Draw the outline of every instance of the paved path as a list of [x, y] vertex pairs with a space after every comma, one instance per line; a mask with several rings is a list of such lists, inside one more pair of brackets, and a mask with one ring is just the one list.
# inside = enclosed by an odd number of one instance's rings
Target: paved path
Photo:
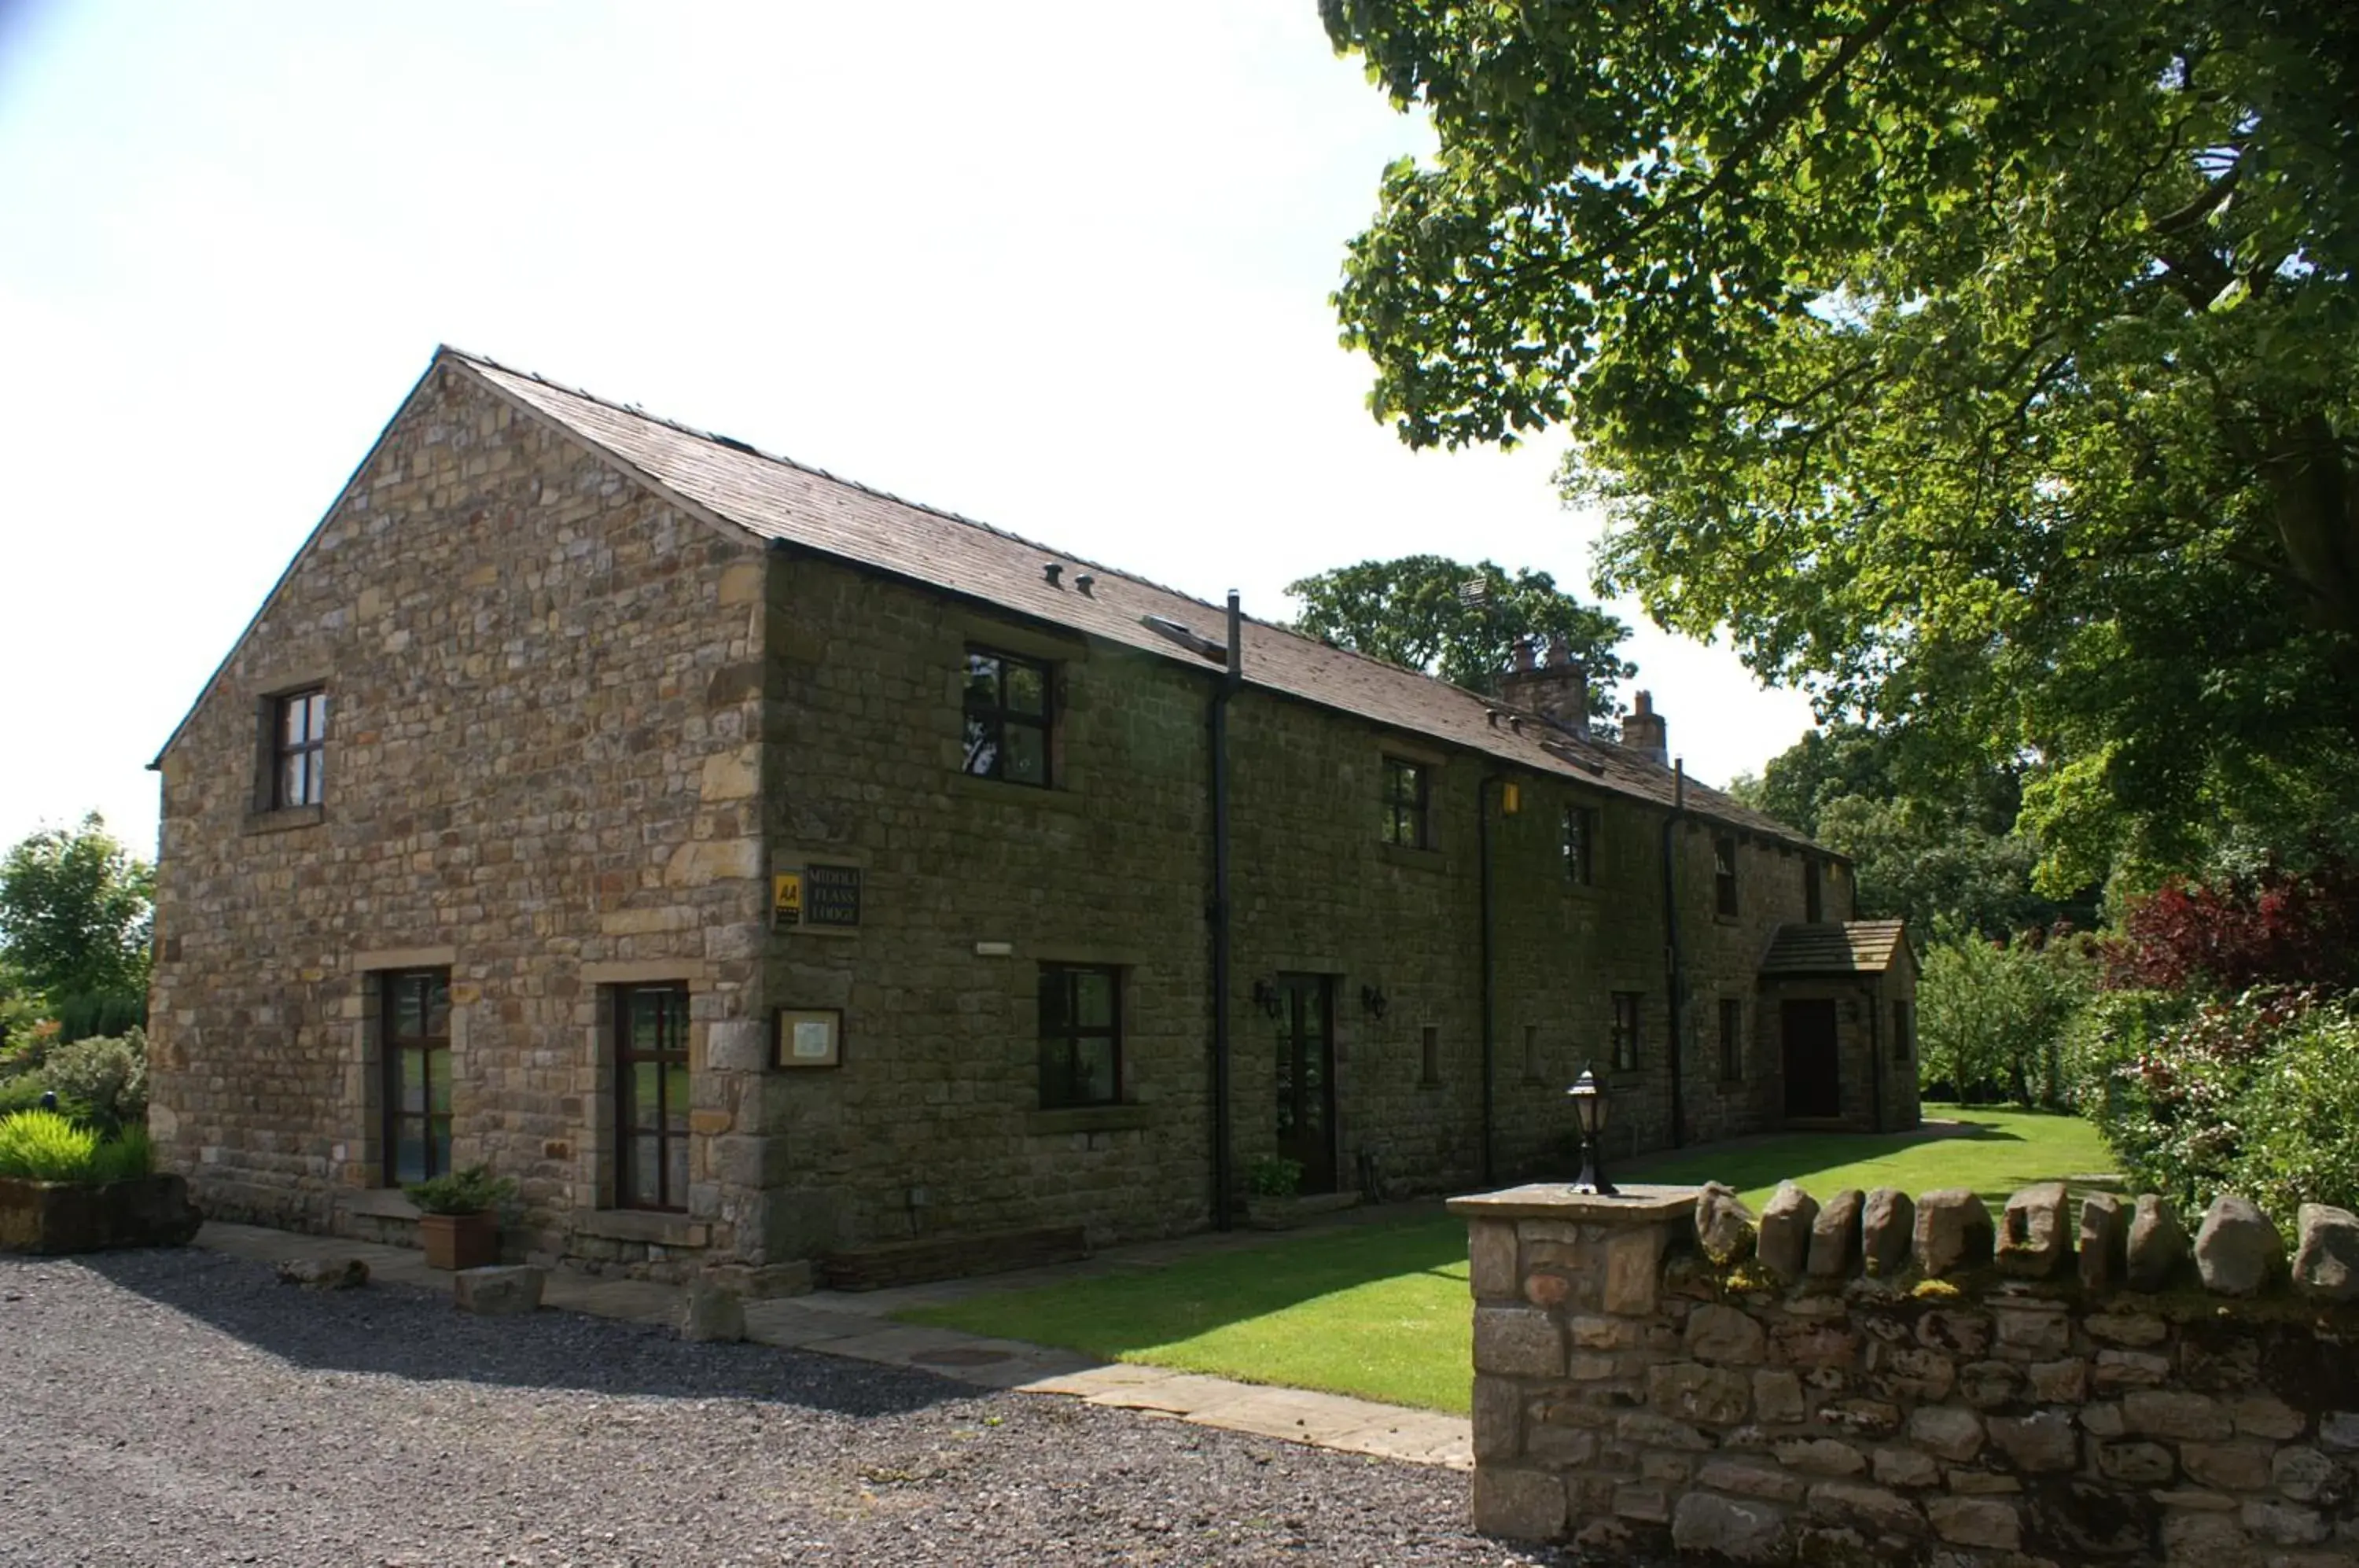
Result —
[[[823, 1292], [746, 1303], [747, 1337], [762, 1344], [919, 1369], [986, 1388], [1057, 1396], [1343, 1452], [1464, 1470], [1473, 1468], [1471, 1423], [1463, 1418], [1314, 1391], [1267, 1387], [1132, 1364], [1105, 1364], [1067, 1350], [893, 1322], [891, 1315], [908, 1307], [1099, 1274], [1162, 1267], [1185, 1257], [1277, 1243], [1261, 1233], [1229, 1233], [1110, 1249], [1083, 1263], [871, 1292]], [[196, 1237], [197, 1246], [258, 1261], [337, 1257], [362, 1258], [375, 1280], [447, 1292], [451, 1275], [426, 1267], [418, 1250], [209, 1221]], [[560, 1267], [548, 1271], [543, 1301], [550, 1308], [646, 1323], [676, 1324], [682, 1311], [682, 1289], [652, 1281], [608, 1279]], [[1398, 1211], [1362, 1210], [1371, 1218]]]

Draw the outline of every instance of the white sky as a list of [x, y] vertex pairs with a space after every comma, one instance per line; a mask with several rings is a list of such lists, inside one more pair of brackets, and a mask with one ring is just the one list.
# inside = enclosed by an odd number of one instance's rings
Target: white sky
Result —
[[[0, 0], [0, 836], [98, 810], [143, 854], [154, 846], [154, 754], [442, 340], [1211, 597], [1238, 587], [1250, 614], [1282, 617], [1284, 582], [1364, 558], [1428, 551], [1547, 569], [1585, 596], [1594, 520], [1561, 510], [1549, 481], [1557, 449], [1412, 454], [1364, 412], [1369, 367], [1340, 348], [1328, 297], [1386, 160], [1424, 142], [1326, 42], [1310, 0], [1210, 0], [1147, 7], [1089, 0], [774, 0], [770, 5], [158, 4]], [[1639, 626], [1630, 649], [1692, 773], [1716, 782], [1785, 748], [1810, 722], [1799, 694], [1761, 692], [1732, 656]]]

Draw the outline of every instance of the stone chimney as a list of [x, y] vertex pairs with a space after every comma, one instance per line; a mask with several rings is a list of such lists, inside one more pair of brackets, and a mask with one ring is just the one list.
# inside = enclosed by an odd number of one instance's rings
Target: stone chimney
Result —
[[1651, 692], [1645, 691], [1636, 692], [1636, 707], [1622, 722], [1622, 743], [1626, 748], [1638, 752], [1658, 766], [1669, 767], [1667, 724], [1663, 717], [1654, 712]]
[[1557, 727], [1584, 738], [1589, 735], [1588, 693], [1585, 667], [1572, 658], [1570, 642], [1560, 637], [1550, 641], [1545, 664], [1538, 663], [1531, 639], [1519, 639], [1514, 650], [1512, 666], [1500, 681], [1500, 698], [1508, 704], [1540, 714]]

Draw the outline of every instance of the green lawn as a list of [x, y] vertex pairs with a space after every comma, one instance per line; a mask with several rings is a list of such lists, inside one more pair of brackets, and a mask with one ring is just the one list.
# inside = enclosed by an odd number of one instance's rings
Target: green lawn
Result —
[[[1463, 1223], [1432, 1214], [1274, 1236], [1263, 1247], [1192, 1258], [1164, 1269], [1092, 1279], [1022, 1292], [990, 1293], [902, 1314], [907, 1321], [1071, 1348], [1095, 1356], [1463, 1413], [1469, 1407], [1471, 1326]], [[1969, 1186], [1994, 1203], [2032, 1181], [2107, 1170], [2111, 1161], [2091, 1127], [2074, 1117], [1930, 1106], [1927, 1112], [1965, 1124], [1953, 1135], [1799, 1135], [1647, 1160], [1613, 1172], [1618, 1181], [1730, 1181], [1756, 1210], [1782, 1179], [1797, 1180], [1821, 1199], [1848, 1187], [1897, 1186], [1913, 1193], [1948, 1186]]]

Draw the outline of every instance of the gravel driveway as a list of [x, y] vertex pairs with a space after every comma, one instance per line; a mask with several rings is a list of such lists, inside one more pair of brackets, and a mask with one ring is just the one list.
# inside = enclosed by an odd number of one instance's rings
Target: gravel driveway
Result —
[[1493, 1564], [1552, 1562], [1467, 1533], [1464, 1475], [1339, 1454], [1041, 1396], [993, 1395], [914, 1373], [754, 1345], [687, 1345], [665, 1331], [545, 1311], [526, 1321], [457, 1315], [441, 1297], [394, 1286], [326, 1294], [278, 1285], [265, 1266], [192, 1250], [117, 1254], [71, 1262], [0, 1257], [0, 1564], [544, 1565], [1150, 1562]]

